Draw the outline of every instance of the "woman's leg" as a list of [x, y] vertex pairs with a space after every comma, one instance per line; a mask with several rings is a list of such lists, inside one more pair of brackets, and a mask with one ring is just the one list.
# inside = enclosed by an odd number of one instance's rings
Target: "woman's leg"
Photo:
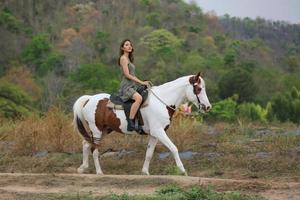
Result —
[[137, 92], [136, 91], [133, 95], [132, 99], [136, 101], [132, 104], [130, 112], [130, 114], [129, 118], [131, 119], [135, 119], [134, 118], [141, 104], [142, 100], [142, 96]]

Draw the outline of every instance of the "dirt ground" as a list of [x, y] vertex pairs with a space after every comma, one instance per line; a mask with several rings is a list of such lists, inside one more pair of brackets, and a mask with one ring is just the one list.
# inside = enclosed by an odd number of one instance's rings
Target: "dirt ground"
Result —
[[154, 194], [156, 190], [167, 184], [176, 184], [182, 187], [186, 188], [190, 186], [199, 185], [205, 186], [209, 185], [218, 191], [239, 191], [251, 194], [259, 194], [268, 199], [273, 200], [300, 200], [300, 183], [298, 182], [270, 181], [262, 180], [245, 180], [223, 179], [207, 178], [184, 176], [153, 176], [131, 175], [104, 175], [100, 176], [91, 174], [35, 174], [9, 173], [0, 173], [0, 199], [54, 199], [52, 198], [47, 198], [52, 195], [69, 194], [89, 194], [94, 197], [104, 196], [112, 193], [121, 194], [126, 193], [132, 195], [149, 195]]

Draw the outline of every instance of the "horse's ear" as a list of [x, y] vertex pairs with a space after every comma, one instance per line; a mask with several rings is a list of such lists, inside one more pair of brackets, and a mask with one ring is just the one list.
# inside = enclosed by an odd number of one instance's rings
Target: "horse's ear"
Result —
[[195, 83], [199, 83], [199, 79], [200, 81], [199, 77], [201, 76], [201, 72], [199, 72], [194, 76], [190, 77], [189, 81], [193, 86]]
[[198, 72], [196, 76], [197, 77], [203, 77], [204, 75], [204, 73], [202, 72]]
[[201, 78], [202, 74], [201, 72], [198, 72], [195, 77], [195, 81], [197, 81], [198, 83], [199, 78], [200, 76]]

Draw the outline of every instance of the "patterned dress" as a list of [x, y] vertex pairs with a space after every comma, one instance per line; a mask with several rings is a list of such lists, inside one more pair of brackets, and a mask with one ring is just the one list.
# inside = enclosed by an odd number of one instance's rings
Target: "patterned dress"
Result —
[[[119, 95], [123, 102], [125, 102], [131, 99], [131, 98], [136, 91], [139, 85], [138, 83], [125, 77], [123, 73], [122, 74], [122, 80], [120, 86]], [[128, 64], [129, 74], [133, 76], [135, 76], [135, 67], [130, 61]]]

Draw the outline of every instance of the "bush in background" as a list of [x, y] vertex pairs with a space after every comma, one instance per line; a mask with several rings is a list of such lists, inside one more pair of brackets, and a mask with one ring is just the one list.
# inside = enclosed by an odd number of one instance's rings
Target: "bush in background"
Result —
[[239, 117], [248, 119], [253, 121], [266, 122], [267, 122], [267, 110], [263, 108], [259, 105], [254, 103], [243, 103], [238, 106], [238, 113]]
[[272, 99], [269, 118], [273, 119], [277, 119], [281, 121], [282, 122], [291, 121], [295, 123], [299, 123], [300, 121], [300, 93], [296, 87], [293, 87], [290, 91], [284, 94], [282, 94], [278, 95]]
[[227, 98], [227, 99], [220, 101], [214, 104], [213, 103], [212, 110], [209, 112], [208, 117], [211, 118], [220, 120], [231, 121], [232, 121], [236, 119], [237, 104], [236, 101], [233, 100], [233, 98]]
[[8, 118], [19, 118], [23, 116], [29, 115], [29, 114], [31, 110], [32, 99], [31, 98], [26, 92], [16, 85], [8, 82], [4, 80], [0, 80], [0, 116], [2, 116]]

